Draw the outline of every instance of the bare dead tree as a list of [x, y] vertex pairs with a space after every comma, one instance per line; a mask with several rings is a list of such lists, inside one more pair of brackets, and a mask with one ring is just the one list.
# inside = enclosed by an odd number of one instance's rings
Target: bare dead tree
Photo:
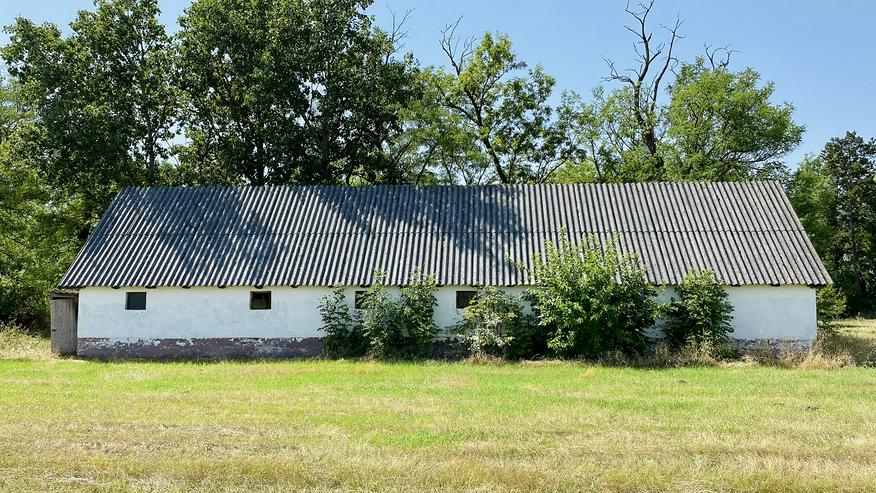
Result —
[[628, 2], [625, 10], [635, 21], [632, 26], [624, 27], [635, 36], [634, 50], [637, 56], [638, 67], [626, 70], [622, 72], [618, 70], [614, 61], [604, 58], [611, 74], [603, 80], [620, 82], [629, 86], [632, 92], [632, 108], [633, 116], [639, 129], [639, 137], [654, 160], [655, 166], [659, 169], [663, 167], [663, 160], [658, 151], [659, 136], [656, 114], [659, 93], [666, 74], [672, 71], [679, 62], [673, 52], [676, 41], [683, 38], [678, 32], [683, 23], [677, 15], [674, 25], [669, 26], [661, 25], [668, 33], [668, 41], [657, 43], [653, 40], [653, 34], [648, 27], [648, 18], [654, 4], [654, 0], [638, 4], [639, 10], [632, 10]]

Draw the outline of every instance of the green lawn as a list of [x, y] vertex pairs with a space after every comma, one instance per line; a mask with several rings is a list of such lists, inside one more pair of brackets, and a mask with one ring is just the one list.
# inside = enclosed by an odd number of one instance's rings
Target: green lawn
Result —
[[702, 368], [636, 369], [553, 362], [498, 365], [459, 363], [388, 364], [369, 362], [338, 362], [108, 363], [49, 359], [0, 361], [0, 488], [7, 490], [187, 491], [312, 490], [540, 490], [705, 491], [722, 490], [803, 491], [862, 491], [876, 488], [876, 369], [862, 367], [824, 370], [775, 368], [742, 363]]

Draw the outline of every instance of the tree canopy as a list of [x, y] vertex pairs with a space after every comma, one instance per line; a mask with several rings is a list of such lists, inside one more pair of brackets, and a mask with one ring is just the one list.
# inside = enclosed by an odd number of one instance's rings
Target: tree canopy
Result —
[[808, 157], [795, 172], [789, 185], [789, 195], [800, 218], [822, 260], [831, 274], [834, 282], [847, 297], [848, 309], [853, 313], [876, 311], [876, 139], [865, 139], [853, 132], [849, 132], [843, 137], [832, 138], [826, 145], [818, 157]]
[[423, 169], [432, 169], [443, 182], [482, 183], [520, 183], [545, 181], [575, 152], [566, 138], [564, 126], [554, 116], [554, 109], [549, 103], [556, 81], [540, 67], [531, 68], [517, 57], [507, 36], [487, 33], [476, 43], [472, 40], [462, 42], [454, 35], [456, 24], [446, 30], [441, 46], [448, 60], [449, 69], [432, 67], [423, 72], [424, 89], [431, 104], [419, 106], [413, 113], [412, 131], [421, 139], [411, 149], [419, 154]]
[[189, 143], [182, 153], [183, 162], [204, 182], [264, 184], [306, 183], [395, 183], [403, 180], [398, 165], [387, 152], [392, 138], [401, 130], [400, 112], [416, 95], [416, 69], [411, 56], [397, 56], [394, 37], [373, 27], [371, 18], [363, 14], [370, 0], [263, 0], [244, 2], [229, 0], [196, 0], [181, 19], [176, 44], [179, 86], [186, 98], [185, 128]]
[[10, 74], [20, 85], [23, 108], [34, 115], [34, 123], [19, 131], [23, 144], [19, 150], [54, 190], [84, 200], [82, 226], [79, 236], [83, 239], [119, 187], [160, 184], [160, 169], [168, 156], [178, 108], [175, 88], [170, 84], [171, 64], [170, 41], [157, 17], [159, 10], [155, 0], [96, 0], [94, 11], [81, 11], [70, 26], [71, 34], [65, 37], [57, 26], [50, 24], [36, 25], [28, 19], [20, 18], [6, 29], [11, 42], [1, 50]]

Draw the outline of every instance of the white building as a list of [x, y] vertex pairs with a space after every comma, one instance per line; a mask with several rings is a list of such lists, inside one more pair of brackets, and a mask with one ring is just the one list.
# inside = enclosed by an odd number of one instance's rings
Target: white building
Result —
[[668, 299], [675, 284], [692, 268], [711, 268], [727, 286], [734, 309], [734, 338], [745, 341], [773, 340], [798, 345], [811, 343], [816, 331], [815, 288], [831, 282], [780, 186], [774, 182], [670, 183], [603, 185], [450, 186], [159, 188], [125, 189], [118, 195], [58, 287], [79, 292], [75, 331], [77, 354], [87, 357], [256, 356], [316, 355], [321, 347], [319, 301], [335, 287], [346, 287], [349, 304], [355, 305], [355, 293], [372, 283], [376, 270], [384, 272], [386, 285], [403, 286], [417, 266], [439, 283], [436, 323], [442, 328], [457, 322], [470, 292], [490, 284], [520, 294], [530, 281], [517, 267], [541, 252], [545, 242], [567, 235], [577, 242], [592, 234], [604, 241], [612, 237], [620, 251], [638, 253], [653, 283], [665, 286], [660, 298]]

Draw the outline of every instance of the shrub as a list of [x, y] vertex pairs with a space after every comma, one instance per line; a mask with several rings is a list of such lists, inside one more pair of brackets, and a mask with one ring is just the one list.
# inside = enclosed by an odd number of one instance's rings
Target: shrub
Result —
[[532, 273], [537, 286], [531, 292], [534, 301], [539, 324], [550, 331], [548, 346], [555, 355], [561, 357], [582, 357], [594, 358], [611, 351], [621, 351], [628, 354], [640, 352], [645, 348], [645, 330], [653, 324], [656, 311], [656, 290], [647, 280], [644, 269], [635, 256], [619, 254], [611, 241], [603, 251], [593, 237], [581, 243], [573, 244], [567, 239], [562, 239], [558, 246], [548, 242], [545, 249], [545, 258], [534, 257]]
[[838, 322], [843, 315], [846, 309], [846, 298], [842, 291], [834, 288], [834, 285], [829, 285], [818, 290], [816, 296], [817, 320], [819, 335], [831, 334], [836, 332]]
[[481, 290], [464, 312], [462, 321], [454, 330], [461, 335], [467, 349], [475, 356], [492, 356], [516, 359], [535, 356], [533, 344], [537, 328], [530, 316], [525, 314], [523, 305], [520, 299], [495, 288], [490, 287]]
[[676, 288], [677, 298], [673, 298], [671, 302], [664, 305], [661, 310], [665, 317], [664, 335], [672, 348], [679, 349], [692, 344], [698, 347], [718, 349], [729, 344], [729, 335], [732, 331], [732, 305], [728, 300], [728, 294], [711, 270], [698, 271], [690, 271]]
[[325, 332], [326, 336], [323, 340], [324, 345], [323, 354], [331, 358], [344, 358], [359, 357], [365, 355], [369, 346], [360, 318], [352, 313], [345, 297], [343, 289], [337, 289], [322, 299], [319, 309], [324, 324], [321, 330]]
[[379, 358], [419, 358], [427, 356], [431, 353], [432, 343], [438, 330], [433, 320], [434, 308], [437, 304], [435, 294], [436, 288], [434, 278], [422, 274], [416, 270], [409, 285], [402, 288], [400, 299], [394, 300], [379, 283], [369, 291], [365, 300], [364, 330], [370, 345], [369, 354]]

